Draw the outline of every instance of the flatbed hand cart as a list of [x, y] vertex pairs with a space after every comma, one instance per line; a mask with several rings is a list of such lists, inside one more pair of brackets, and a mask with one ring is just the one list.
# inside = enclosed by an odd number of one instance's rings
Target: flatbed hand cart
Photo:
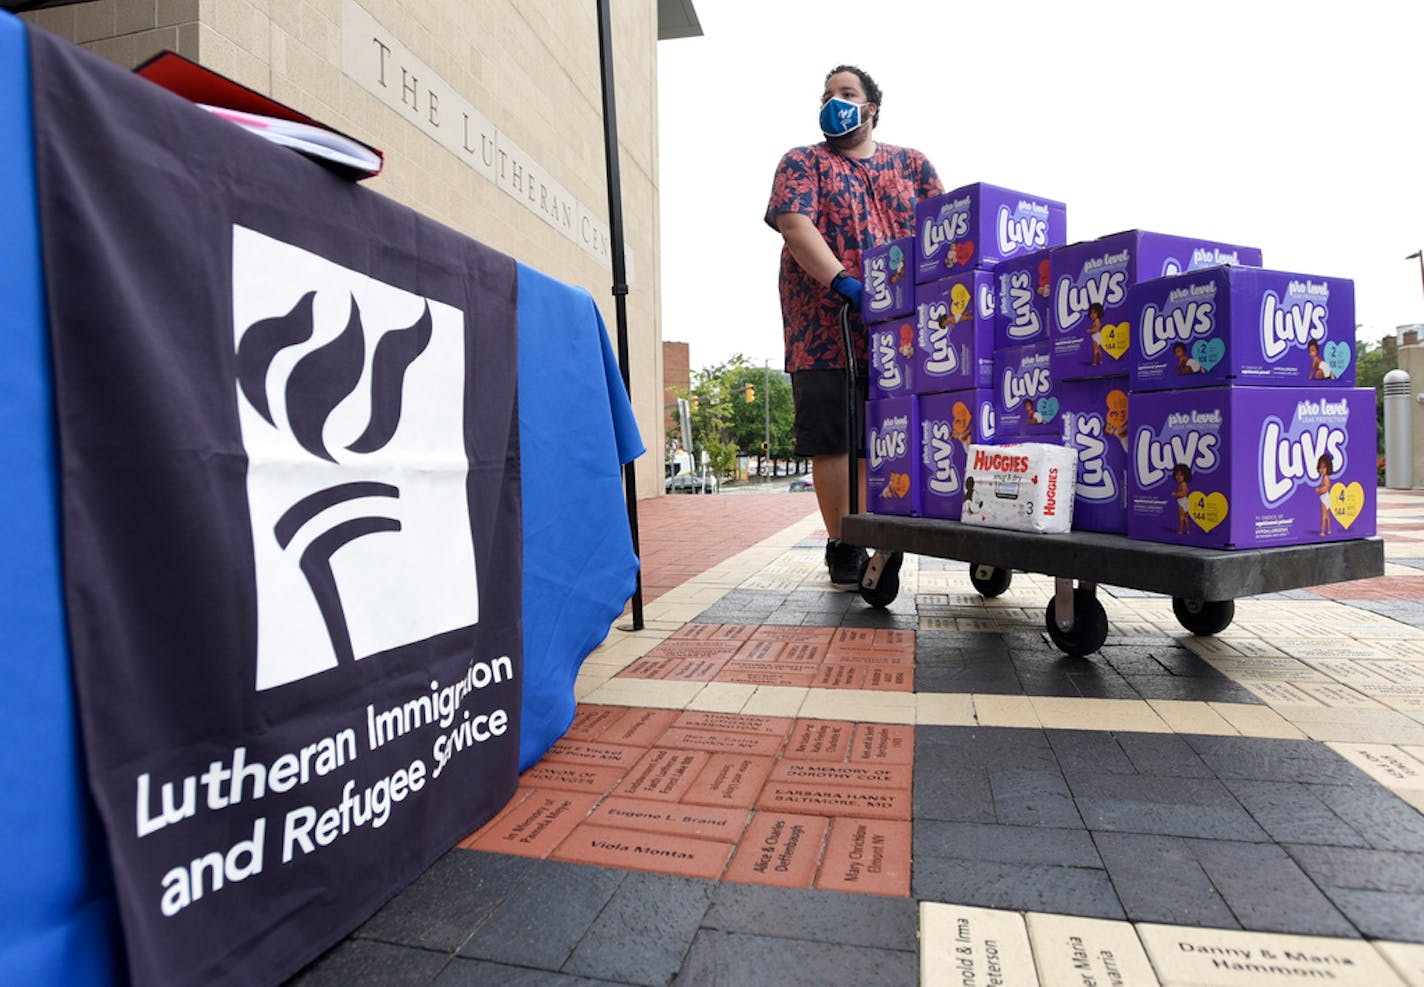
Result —
[[1238, 597], [1380, 576], [1384, 573], [1384, 543], [1380, 537], [1302, 545], [1228, 551], [1135, 540], [1122, 535], [1079, 531], [1062, 534], [1032, 533], [929, 518], [858, 514], [858, 462], [863, 407], [857, 399], [855, 358], [848, 306], [842, 309], [843, 340], [847, 357], [847, 428], [851, 438], [848, 474], [850, 514], [841, 519], [841, 539], [851, 544], [876, 548], [860, 573], [859, 593], [870, 606], [887, 608], [897, 596], [903, 552], [968, 562], [971, 585], [985, 597], [995, 597], [1008, 590], [1015, 570], [1054, 576], [1056, 590], [1046, 605], [1045, 624], [1050, 638], [1066, 654], [1078, 658], [1098, 650], [1107, 638], [1108, 621], [1095, 590], [1100, 583], [1172, 596], [1175, 616], [1185, 629], [1197, 635], [1216, 634], [1231, 624]]
[[998, 596], [1009, 588], [1014, 570], [1053, 575], [1056, 589], [1046, 606], [1045, 625], [1051, 640], [1066, 654], [1077, 657], [1099, 650], [1108, 635], [1107, 613], [1095, 595], [1098, 583], [1170, 595], [1177, 620], [1192, 634], [1207, 635], [1226, 629], [1234, 617], [1235, 598], [1378, 576], [1384, 572], [1384, 542], [1378, 537], [1314, 544], [1228, 551], [1132, 540], [1122, 535], [1077, 531], [1064, 534], [1043, 534], [994, 528], [940, 519], [857, 514], [841, 519], [842, 538], [853, 544], [877, 547], [863, 572], [859, 592], [874, 607], [888, 607], [898, 593], [898, 557], [904, 552], [969, 562], [970, 583], [985, 597]]

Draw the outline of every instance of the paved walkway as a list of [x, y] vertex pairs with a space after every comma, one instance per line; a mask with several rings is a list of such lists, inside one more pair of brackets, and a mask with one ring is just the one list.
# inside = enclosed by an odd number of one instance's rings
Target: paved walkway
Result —
[[899, 598], [883, 612], [825, 586], [822, 529], [810, 495], [667, 497], [641, 502], [646, 630], [613, 632], [581, 669], [578, 714], [567, 736], [526, 774], [512, 803], [298, 979], [298, 983], [683, 984], [1223, 985], [1287, 984], [1424, 985], [1424, 493], [1381, 491], [1379, 521], [1388, 552], [1384, 577], [1238, 601], [1235, 622], [1216, 637], [1188, 636], [1163, 597], [1101, 586], [1112, 635], [1098, 654], [1065, 659], [1042, 631], [1051, 579], [1018, 573], [1005, 595], [987, 601], [971, 591], [964, 563], [907, 556]]

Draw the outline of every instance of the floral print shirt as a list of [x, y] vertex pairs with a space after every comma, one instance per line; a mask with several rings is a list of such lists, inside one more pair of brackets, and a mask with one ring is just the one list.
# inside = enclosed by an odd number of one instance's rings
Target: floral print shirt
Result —
[[[823, 144], [794, 148], [785, 154], [777, 168], [765, 220], [774, 230], [779, 213], [792, 212], [808, 215], [850, 275], [861, 277], [861, 251], [915, 233], [915, 206], [918, 199], [942, 193], [944, 189], [930, 161], [920, 151], [878, 143], [871, 157], [863, 159], [848, 157]], [[785, 369], [789, 372], [811, 369], [834, 369], [846, 366], [839, 315], [843, 301], [840, 296], [805, 273], [784, 245], [780, 262], [780, 295], [785, 337]], [[851, 324], [860, 368], [865, 369], [867, 335], [857, 312]]]

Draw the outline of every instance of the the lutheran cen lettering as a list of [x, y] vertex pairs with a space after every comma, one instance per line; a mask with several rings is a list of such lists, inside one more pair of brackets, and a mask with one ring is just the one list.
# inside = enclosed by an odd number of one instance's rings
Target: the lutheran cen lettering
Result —
[[[342, 6], [342, 71], [350, 78], [442, 146], [607, 267], [611, 267], [609, 229], [596, 212], [575, 198], [555, 177], [418, 57], [355, 0], [345, 0]], [[629, 282], [634, 280], [632, 251], [625, 246]]]

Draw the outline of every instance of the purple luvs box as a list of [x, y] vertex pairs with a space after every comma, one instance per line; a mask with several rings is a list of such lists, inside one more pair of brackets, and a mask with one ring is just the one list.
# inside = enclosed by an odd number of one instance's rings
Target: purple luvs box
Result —
[[1355, 375], [1353, 354], [1355, 333], [1354, 285], [1351, 280], [1242, 267], [1216, 267], [1138, 283], [1130, 291], [1130, 322], [1139, 328], [1132, 341], [1131, 380], [1134, 391], [1220, 385], [1353, 386]]
[[1226, 549], [1315, 543], [1367, 537], [1375, 533], [1377, 471], [1375, 399], [1373, 388], [1227, 387], [1132, 393], [1131, 400], [1128, 535], [1140, 539]]
[[920, 200], [916, 206], [916, 282], [932, 281], [965, 268], [987, 268], [1027, 252], [1056, 246], [1066, 242], [1066, 206], [1062, 202], [977, 182], [946, 193]]
[[1061, 433], [1060, 402], [1051, 368], [1049, 343], [1044, 342], [997, 350], [994, 357], [994, 407], [999, 440], [1010, 439], [1052, 442], [1058, 441]]
[[1137, 282], [1222, 264], [1259, 266], [1262, 252], [1255, 248], [1133, 230], [1053, 250], [1050, 260], [1050, 331], [1055, 374], [1060, 380], [1129, 374], [1129, 354], [1133, 332], [1130, 320], [1129, 289]]
[[866, 324], [884, 321], [909, 315], [914, 309], [914, 280], [912, 273], [914, 237], [907, 237], [864, 251], [861, 256], [862, 279], [863, 285], [861, 316]]
[[1027, 253], [1002, 262], [994, 269], [996, 306], [994, 345], [996, 349], [1042, 341], [1049, 339], [1050, 249]]
[[916, 345], [914, 359], [913, 385], [917, 394], [991, 386], [993, 370], [993, 274], [986, 271], [968, 271], [951, 277], [916, 285]]
[[907, 318], [867, 326], [869, 361], [869, 398], [873, 400], [908, 396], [914, 392], [914, 323]]
[[921, 516], [959, 520], [967, 453], [970, 443], [992, 444], [996, 433], [992, 391], [988, 388], [924, 395], [917, 397], [919, 419], [920, 509]]
[[1061, 382], [1058, 387], [1063, 444], [1077, 449], [1078, 461], [1072, 527], [1077, 530], [1122, 533], [1127, 532], [1128, 382], [1126, 377], [1084, 379]]
[[919, 512], [918, 408], [914, 396], [870, 401], [866, 408], [866, 453], [867, 511], [878, 514], [912, 515]]

